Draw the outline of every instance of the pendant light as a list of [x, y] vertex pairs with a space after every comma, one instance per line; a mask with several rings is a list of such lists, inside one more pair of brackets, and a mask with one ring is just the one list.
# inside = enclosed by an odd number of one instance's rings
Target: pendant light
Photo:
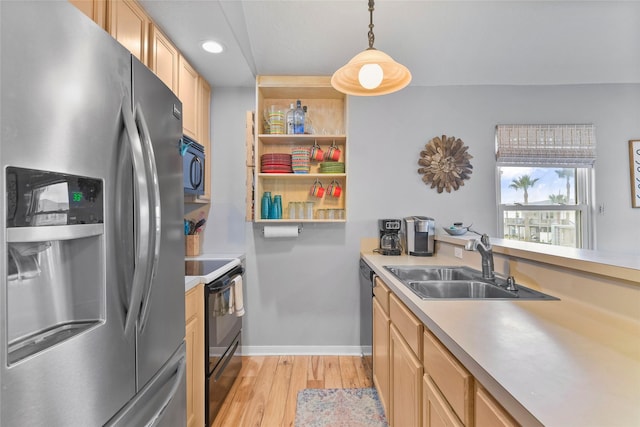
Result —
[[361, 96], [372, 96], [383, 95], [395, 92], [407, 86], [411, 80], [411, 74], [405, 66], [396, 62], [388, 55], [378, 50], [373, 47], [375, 37], [373, 31], [373, 22], [374, 0], [369, 0], [368, 5], [370, 20], [368, 36], [369, 48], [353, 57], [349, 62], [334, 73], [331, 79], [331, 85], [337, 90], [346, 94]]

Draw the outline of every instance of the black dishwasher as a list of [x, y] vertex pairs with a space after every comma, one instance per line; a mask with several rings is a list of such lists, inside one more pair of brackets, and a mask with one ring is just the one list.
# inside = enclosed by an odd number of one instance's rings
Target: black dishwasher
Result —
[[373, 282], [374, 272], [368, 264], [362, 259], [360, 259], [360, 311], [360, 343], [365, 361], [364, 365], [370, 378], [372, 378], [372, 368], [373, 364], [372, 355], [373, 331], [372, 327], [373, 317], [372, 309], [373, 287]]

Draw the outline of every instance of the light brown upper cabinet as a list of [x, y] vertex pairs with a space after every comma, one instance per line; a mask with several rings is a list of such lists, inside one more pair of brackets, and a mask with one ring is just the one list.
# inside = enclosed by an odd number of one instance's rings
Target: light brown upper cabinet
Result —
[[150, 24], [149, 41], [149, 67], [174, 93], [178, 94], [178, 80], [179, 52], [167, 36], [165, 36], [154, 23]]
[[148, 44], [148, 36], [151, 20], [142, 8], [135, 2], [131, 0], [112, 0], [108, 2], [108, 32], [144, 64], [148, 66], [148, 58], [147, 54]]
[[69, 2], [75, 6], [81, 11], [95, 22], [102, 28], [106, 28], [107, 0], [69, 0]]
[[199, 143], [205, 147], [205, 172], [204, 176], [205, 182], [204, 195], [199, 198], [204, 201], [211, 200], [211, 163], [212, 161], [210, 131], [210, 111], [211, 89], [205, 78], [199, 77], [198, 85], [199, 87], [199, 101], [200, 107], [198, 112], [200, 125], [199, 132]]
[[178, 96], [183, 105], [183, 133], [198, 142], [199, 122], [198, 112], [200, 103], [199, 96], [199, 86], [198, 82], [199, 76], [197, 72], [186, 60], [181, 54], [179, 58], [178, 83]]

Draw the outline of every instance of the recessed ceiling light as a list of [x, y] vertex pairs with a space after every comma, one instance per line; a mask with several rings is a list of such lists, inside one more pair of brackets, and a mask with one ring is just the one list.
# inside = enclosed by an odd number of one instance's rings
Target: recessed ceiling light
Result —
[[224, 48], [222, 44], [218, 42], [214, 41], [206, 41], [202, 43], [202, 48], [206, 51], [212, 53], [220, 53], [224, 51]]

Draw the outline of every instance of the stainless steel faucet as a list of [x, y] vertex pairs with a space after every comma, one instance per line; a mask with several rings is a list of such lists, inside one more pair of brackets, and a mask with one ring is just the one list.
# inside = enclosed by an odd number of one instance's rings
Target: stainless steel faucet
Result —
[[465, 245], [465, 250], [471, 251], [475, 250], [479, 252], [481, 256], [482, 276], [486, 279], [495, 279], [493, 253], [488, 234], [482, 234], [480, 239], [473, 239], [468, 241]]

